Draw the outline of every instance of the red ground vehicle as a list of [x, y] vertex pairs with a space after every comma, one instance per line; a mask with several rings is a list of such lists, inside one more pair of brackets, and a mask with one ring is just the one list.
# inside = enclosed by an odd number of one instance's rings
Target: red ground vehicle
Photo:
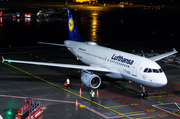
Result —
[[39, 103], [41, 102], [37, 102], [35, 103], [33, 99], [29, 99], [27, 98], [25, 99], [24, 100], [24, 106], [18, 110], [18, 113], [15, 117], [15, 119], [35, 119], [39, 117], [43, 112], [43, 109], [41, 108], [42, 104]]
[[31, 18], [30, 17], [32, 16], [31, 13], [25, 13], [25, 17]]

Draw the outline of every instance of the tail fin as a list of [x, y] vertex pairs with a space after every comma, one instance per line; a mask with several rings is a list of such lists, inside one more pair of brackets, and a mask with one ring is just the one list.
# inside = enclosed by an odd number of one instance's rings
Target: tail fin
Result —
[[69, 39], [75, 41], [84, 42], [81, 38], [77, 28], [77, 26], [74, 20], [71, 9], [69, 8], [67, 8], [68, 22], [69, 35]]

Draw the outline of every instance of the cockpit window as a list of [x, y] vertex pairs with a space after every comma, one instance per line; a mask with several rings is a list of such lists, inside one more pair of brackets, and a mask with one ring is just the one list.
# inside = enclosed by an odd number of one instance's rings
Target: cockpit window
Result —
[[147, 72], [148, 68], [147, 68], [143, 71], [146, 72]]
[[162, 73], [164, 71], [160, 68], [161, 69], [156, 69], [146, 68], [144, 70], [145, 73]]
[[153, 69], [153, 73], [159, 73], [159, 70], [157, 69]]
[[159, 72], [162, 73], [164, 71], [161, 69], [159, 69]]
[[151, 73], [152, 71], [152, 69], [150, 69], [149, 68], [148, 73]]

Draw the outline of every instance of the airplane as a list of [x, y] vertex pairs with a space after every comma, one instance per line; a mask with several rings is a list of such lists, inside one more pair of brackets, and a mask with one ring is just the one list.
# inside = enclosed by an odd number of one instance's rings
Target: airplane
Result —
[[41, 44], [42, 44], [67, 47], [66, 48], [76, 57], [76, 59], [81, 61], [82, 62], [88, 66], [82, 65], [65, 64], [57, 63], [38, 62], [30, 61], [10, 60], [2, 58], [2, 62], [6, 61], [9, 62], [21, 63], [39, 65], [58, 67], [71, 68], [75, 69], [80, 70], [81, 76], [81, 81], [88, 87], [93, 89], [97, 89], [101, 84], [101, 78], [93, 72], [99, 72], [103, 74], [108, 77], [116, 79], [125, 79], [125, 80], [134, 82], [140, 84], [142, 91], [141, 96], [143, 97], [148, 96], [148, 95], [145, 89], [146, 86], [153, 87], [162, 87], [166, 85], [168, 81], [166, 76], [162, 68], [155, 62], [166, 57], [174, 54], [179, 52], [177, 52], [173, 47], [173, 51], [168, 52], [160, 55], [147, 58], [129, 53], [117, 50], [102, 46], [99, 46], [96, 42], [92, 41], [84, 42], [81, 38], [75, 22], [72, 13], [71, 9], [67, 8], [68, 24], [69, 36], [69, 40], [65, 40], [63, 44], [50, 43], [42, 42], [37, 42]]
[[61, 15], [65, 14], [66, 9], [68, 4], [68, 0], [65, 0], [65, 2], [64, 6], [60, 8], [56, 8], [55, 10], [55, 8], [51, 8], [45, 9], [44, 8], [38, 11], [36, 15], [38, 18], [45, 17], [53, 16], [60, 15], [61, 13]]

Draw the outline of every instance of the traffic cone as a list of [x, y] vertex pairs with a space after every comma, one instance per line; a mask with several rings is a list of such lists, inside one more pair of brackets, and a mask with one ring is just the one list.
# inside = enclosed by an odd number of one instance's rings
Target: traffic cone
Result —
[[99, 95], [98, 88], [97, 91], [96, 95]]
[[78, 107], [78, 101], [76, 100], [75, 106]]
[[82, 94], [81, 87], [80, 90], [79, 94], [81, 95]]

